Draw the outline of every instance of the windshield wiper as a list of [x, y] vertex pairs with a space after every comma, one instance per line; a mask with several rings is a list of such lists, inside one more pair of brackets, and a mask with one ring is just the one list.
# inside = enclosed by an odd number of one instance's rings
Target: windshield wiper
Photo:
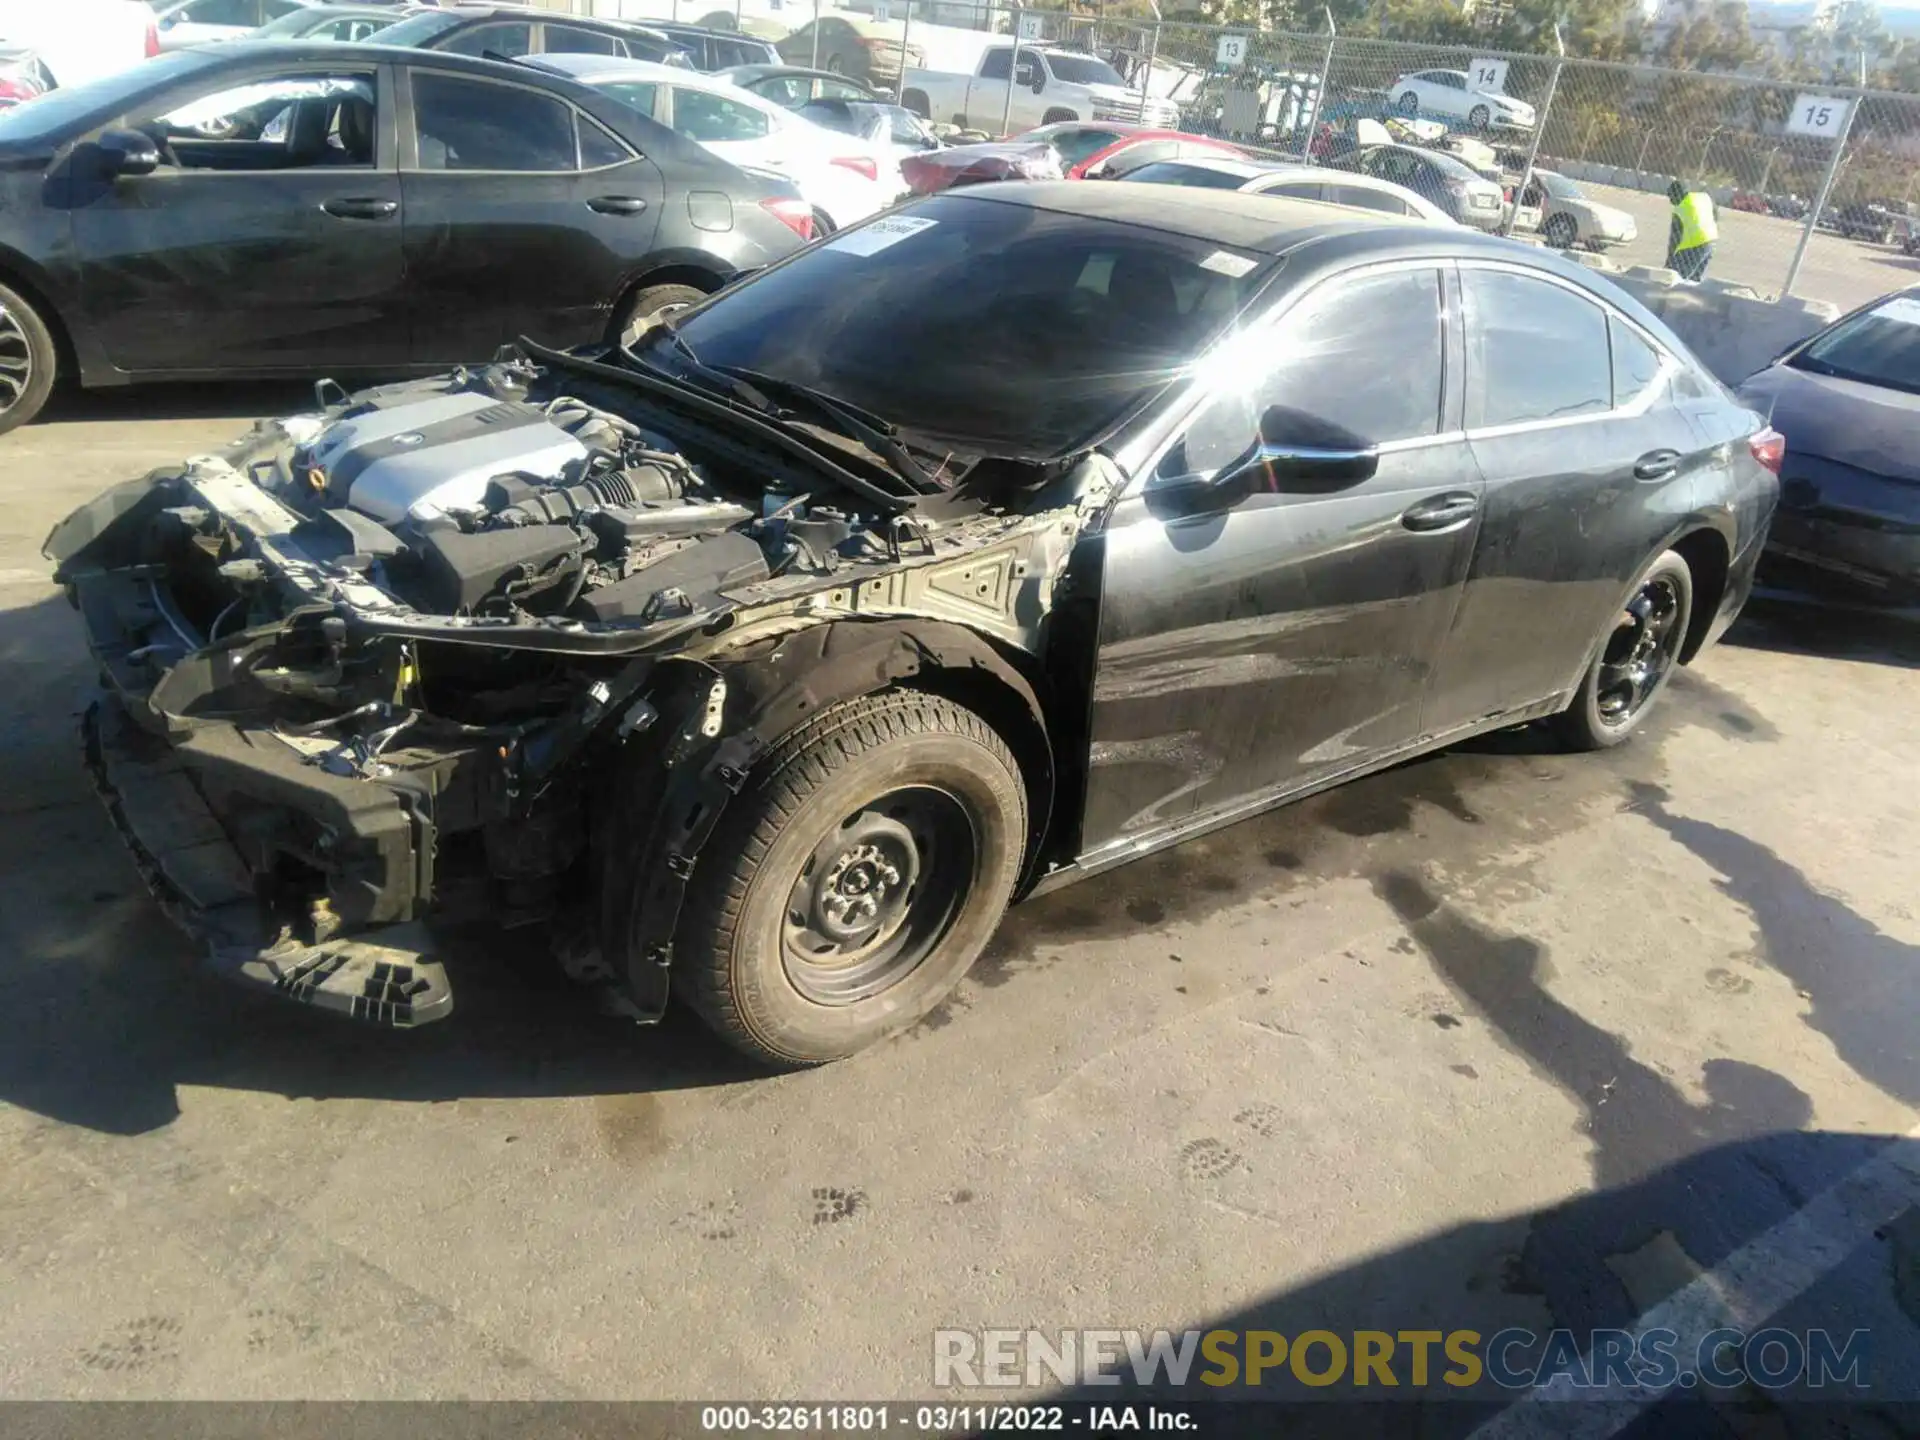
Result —
[[743, 367], [730, 365], [711, 367], [736, 383], [801, 400], [831, 419], [847, 437], [858, 442], [877, 457], [887, 462], [888, 468], [911, 488], [922, 494], [939, 493], [943, 487], [898, 438], [898, 429], [881, 417], [806, 384]]
[[[706, 381], [709, 387], [739, 399], [771, 418], [776, 416], [777, 408], [769, 397], [744, 380], [702, 361], [691, 345], [668, 320], [663, 319], [656, 322], [647, 333], [662, 332], [693, 374]], [[649, 363], [635, 353], [634, 358], [645, 364]]]

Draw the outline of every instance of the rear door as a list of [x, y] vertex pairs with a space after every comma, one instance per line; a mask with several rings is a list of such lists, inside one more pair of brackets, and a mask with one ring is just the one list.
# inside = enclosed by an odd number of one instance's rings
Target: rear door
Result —
[[1694, 507], [1697, 475], [1712, 455], [1675, 398], [1674, 377], [1685, 368], [1638, 328], [1570, 282], [1495, 263], [1462, 263], [1459, 273], [1466, 330], [1466, 421], [1469, 444], [1485, 480], [1484, 515], [1457, 621], [1435, 678], [1427, 728], [1435, 733], [1521, 709], [1571, 688], [1633, 577]]
[[333, 66], [315, 63], [228, 71], [198, 87], [175, 89], [130, 122], [166, 140], [167, 162], [151, 174], [75, 182], [70, 201], [86, 314], [114, 366], [127, 372], [364, 369], [403, 363], [409, 356], [400, 185], [396, 164], [393, 72], [389, 66], [359, 63]]
[[[1239, 357], [1217, 364], [1222, 389], [1201, 406], [1143, 480], [1117, 505], [1108, 525], [1084, 835], [1088, 852], [1110, 850], [1198, 815], [1249, 805], [1376, 761], [1417, 736], [1427, 675], [1440, 654], [1471, 554], [1480, 482], [1458, 425], [1459, 388], [1439, 266], [1400, 262], [1321, 281], [1246, 349], [1251, 374], [1240, 374]], [[1382, 456], [1373, 478], [1317, 493], [1255, 493], [1224, 514], [1171, 514], [1156, 497], [1153, 476], [1211, 472], [1245, 449], [1266, 405], [1288, 405], [1379, 442]]]
[[508, 82], [416, 66], [403, 69], [411, 91], [399, 179], [407, 208], [404, 249], [410, 283], [416, 358], [429, 363], [483, 362], [520, 334], [552, 346], [573, 346], [603, 337], [627, 278], [651, 249], [665, 195], [659, 170], [624, 142], [557, 95]]
[[989, 49], [983, 56], [977, 72], [968, 82], [960, 121], [966, 126], [981, 128], [995, 134], [1001, 133], [1003, 116], [1009, 116], [1009, 126], [1017, 124], [1020, 112], [1017, 99], [1008, 101], [1013, 69], [1013, 47], [1003, 46]]

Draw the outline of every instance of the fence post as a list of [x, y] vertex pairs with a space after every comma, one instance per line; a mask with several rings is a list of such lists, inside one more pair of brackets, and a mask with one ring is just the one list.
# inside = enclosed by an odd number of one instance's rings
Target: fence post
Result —
[[1322, 7], [1328, 28], [1327, 48], [1321, 71], [1314, 89], [1314, 99], [1301, 149], [1302, 159], [1307, 163], [1314, 163], [1312, 149], [1329, 86], [1337, 39], [1337, 28], [1330, 7]]
[[1547, 92], [1534, 124], [1532, 137], [1519, 183], [1515, 190], [1513, 204], [1505, 216], [1500, 232], [1502, 236], [1510, 236], [1533, 175], [1537, 156], [1543, 134], [1549, 121], [1555, 96], [1564, 65], [1564, 47], [1560, 27], [1556, 24], [1554, 34], [1558, 55], [1551, 73]]
[[1013, 45], [1010, 60], [1000, 136], [1004, 139], [1009, 134], [1010, 124], [1011, 99], [1019, 71], [1020, 45], [1020, 31], [1023, 11], [1016, 9], [1011, 12], [1012, 19]]
[[1828, 201], [1842, 162], [1842, 157], [1858, 111], [1865, 98], [1864, 92], [1857, 92], [1850, 100], [1847, 116], [1836, 140], [1820, 189], [1809, 211], [1783, 283], [1781, 299], [1790, 298], [1817, 223]]
[[1157, 62], [1157, 54], [1162, 18], [1158, 0], [1149, 0], [1154, 16], [1154, 26], [1150, 36], [1147, 58], [1141, 72], [1140, 89], [1140, 119], [1144, 124], [1147, 116], [1150, 88], [1154, 67]]
[[1647, 154], [1656, 131], [1654, 127], [1649, 127], [1645, 136], [1634, 168], [1636, 172], [1644, 173]]
[[896, 83], [895, 104], [902, 103], [905, 76], [908, 66], [908, 62], [912, 4], [914, 0], [906, 0], [902, 34], [900, 64]]

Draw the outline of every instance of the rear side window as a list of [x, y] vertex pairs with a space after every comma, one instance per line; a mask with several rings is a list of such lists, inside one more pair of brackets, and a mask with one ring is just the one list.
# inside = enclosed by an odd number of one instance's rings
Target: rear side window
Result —
[[676, 88], [673, 93], [673, 128], [686, 138], [701, 143], [720, 143], [758, 139], [768, 135], [770, 127], [767, 115], [752, 107], [710, 92], [686, 88]]
[[1564, 419], [1610, 409], [1613, 384], [1605, 311], [1563, 287], [1517, 273], [1468, 268], [1460, 272], [1464, 291], [1467, 346], [1467, 426], [1475, 428]]
[[1174, 184], [1197, 188], [1232, 190], [1240, 188], [1244, 181], [1240, 176], [1206, 167], [1182, 164], [1175, 162], [1156, 162], [1138, 168], [1128, 173], [1127, 179], [1140, 183]]
[[1627, 405], [1644, 394], [1655, 382], [1660, 373], [1662, 358], [1658, 351], [1629, 327], [1610, 315], [1608, 325], [1611, 341], [1613, 385], [1613, 402], [1616, 407]]
[[421, 170], [541, 172], [568, 172], [577, 168], [573, 110], [562, 101], [513, 86], [493, 84], [425, 71], [413, 72], [414, 107]]
[[1012, 49], [996, 49], [988, 52], [979, 73], [981, 79], [1004, 79], [1010, 77], [1012, 68]]
[[529, 54], [532, 48], [531, 25], [525, 21], [477, 26], [458, 32], [446, 42], [433, 48], [476, 57], [491, 53], [509, 57], [521, 57]]
[[1390, 214], [1404, 216], [1410, 213], [1403, 201], [1387, 192], [1353, 185], [1341, 186], [1331, 186], [1329, 197], [1334, 203], [1368, 209]]
[[548, 53], [575, 53], [613, 55], [621, 53], [621, 48], [613, 37], [583, 28], [548, 22], [544, 32], [544, 50]]
[[578, 118], [580, 149], [580, 169], [593, 170], [623, 164], [634, 157], [625, 144], [597, 123], [583, 115]]

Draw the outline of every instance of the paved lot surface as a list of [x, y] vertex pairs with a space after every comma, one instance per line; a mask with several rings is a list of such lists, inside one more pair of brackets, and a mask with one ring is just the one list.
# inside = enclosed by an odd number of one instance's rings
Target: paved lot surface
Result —
[[[292, 407], [298, 391], [230, 388], [84, 401], [0, 443], [0, 491], [12, 501], [0, 551], [0, 807], [0, 1392], [13, 1397], [879, 1397], [932, 1394], [931, 1331], [940, 1326], [1579, 1327], [1625, 1323], [1705, 1267], [1735, 1303], [1756, 1269], [1785, 1285], [1784, 1323], [1872, 1329], [1875, 1385], [1920, 1397], [1915, 1331], [1898, 1307], [1899, 1227], [1833, 1234], [1790, 1218], [1920, 1119], [1920, 919], [1912, 882], [1920, 728], [1911, 649], [1854, 621], [1748, 625], [1675, 686], [1652, 733], [1606, 758], [1551, 755], [1522, 735], [1412, 765], [1019, 909], [957, 1000], [913, 1034], [844, 1066], [772, 1079], [742, 1070], [685, 1022], [635, 1033], [524, 958], [477, 938], [459, 955], [457, 1016], [417, 1035], [367, 1032], [219, 988], [151, 907], [83, 780], [70, 727], [87, 675], [75, 618], [45, 581], [36, 547], [53, 520], [103, 484], [230, 436], [242, 415]], [[1457, 1406], [1425, 1433], [1465, 1428]]]
[[[1896, 247], [1870, 244], [1816, 231], [1793, 289], [1796, 296], [1832, 302], [1844, 312], [1892, 290], [1920, 282], [1920, 258], [1909, 258]], [[1708, 276], [1746, 284], [1765, 297], [1780, 295], [1792, 256], [1805, 226], [1801, 223], [1719, 207], [1720, 236]], [[1582, 184], [1583, 191], [1596, 200], [1634, 215], [1638, 236], [1633, 243], [1608, 250], [1608, 255], [1625, 263], [1660, 266], [1665, 264], [1670, 208], [1665, 196], [1605, 186]]]

